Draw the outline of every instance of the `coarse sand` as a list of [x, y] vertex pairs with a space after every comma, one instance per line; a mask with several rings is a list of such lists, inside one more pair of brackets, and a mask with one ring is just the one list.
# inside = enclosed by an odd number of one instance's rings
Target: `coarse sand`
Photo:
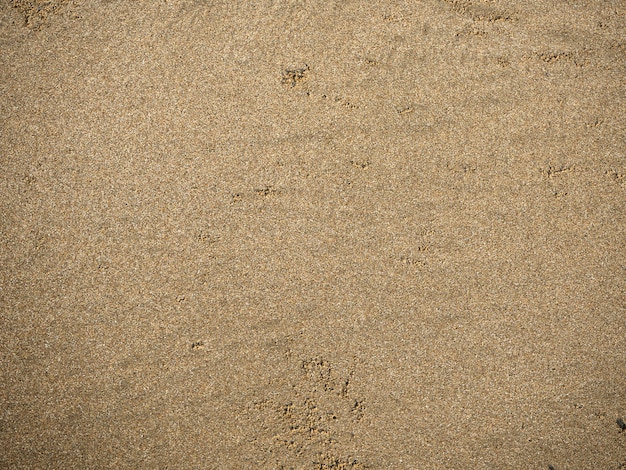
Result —
[[621, 0], [0, 0], [0, 469], [603, 469], [626, 470], [626, 4]]

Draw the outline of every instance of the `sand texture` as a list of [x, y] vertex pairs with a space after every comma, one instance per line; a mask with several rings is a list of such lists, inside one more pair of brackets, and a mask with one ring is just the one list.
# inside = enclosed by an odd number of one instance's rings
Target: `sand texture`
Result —
[[0, 468], [5, 469], [597, 469], [626, 470], [626, 2], [618, 0], [0, 0]]

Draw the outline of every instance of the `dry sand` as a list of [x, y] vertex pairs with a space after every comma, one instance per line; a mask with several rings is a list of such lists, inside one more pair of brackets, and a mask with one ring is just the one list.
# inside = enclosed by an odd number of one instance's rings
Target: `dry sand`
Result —
[[140, 0], [0, 0], [0, 260], [1, 369], [0, 468], [345, 469], [626, 469], [626, 383], [626, 209], [626, 2], [594, 0], [386, 0]]

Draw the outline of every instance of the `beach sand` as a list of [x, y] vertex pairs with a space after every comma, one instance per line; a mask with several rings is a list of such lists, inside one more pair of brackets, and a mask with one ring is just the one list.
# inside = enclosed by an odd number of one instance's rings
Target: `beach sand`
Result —
[[0, 0], [0, 373], [0, 468], [343, 469], [626, 469], [626, 222], [626, 5], [623, 1], [541, 0], [150, 0]]

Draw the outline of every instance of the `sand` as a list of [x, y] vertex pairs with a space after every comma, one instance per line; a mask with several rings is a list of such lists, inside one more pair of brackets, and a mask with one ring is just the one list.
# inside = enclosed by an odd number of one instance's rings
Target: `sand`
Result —
[[626, 151], [626, 5], [623, 1], [543, 0], [166, 0], [0, 0], [0, 371], [0, 468], [343, 469], [626, 469]]

